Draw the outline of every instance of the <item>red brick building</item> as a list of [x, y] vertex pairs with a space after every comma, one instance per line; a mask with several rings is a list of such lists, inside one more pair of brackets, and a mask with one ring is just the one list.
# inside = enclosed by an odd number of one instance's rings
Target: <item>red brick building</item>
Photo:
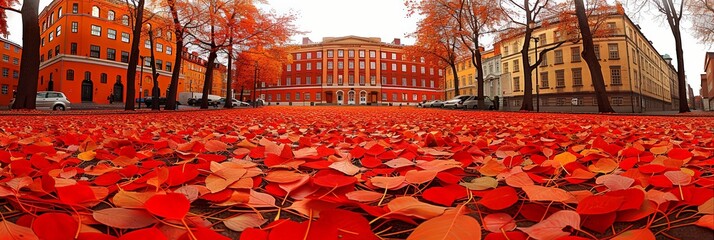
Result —
[[21, 46], [6, 39], [0, 38], [0, 42], [2, 42], [2, 46], [0, 48], [0, 55], [2, 55], [2, 60], [0, 60], [0, 70], [2, 71], [2, 75], [0, 75], [0, 106], [7, 106], [13, 97], [13, 93], [17, 88], [19, 77], [20, 61], [22, 50]]
[[314, 43], [307, 38], [291, 52], [293, 62], [284, 66], [281, 76], [277, 83], [260, 89], [260, 96], [271, 104], [288, 105], [332, 104], [341, 105], [414, 104], [426, 100], [443, 99], [443, 75], [441, 70], [433, 64], [407, 59], [403, 51], [403, 46], [397, 38], [391, 43], [384, 43], [378, 38], [368, 38], [352, 36], [344, 37], [326, 37], [322, 42]]
[[706, 111], [714, 111], [714, 52], [707, 52], [705, 56], [704, 74], [701, 75], [701, 85], [700, 94], [702, 97], [703, 109]]

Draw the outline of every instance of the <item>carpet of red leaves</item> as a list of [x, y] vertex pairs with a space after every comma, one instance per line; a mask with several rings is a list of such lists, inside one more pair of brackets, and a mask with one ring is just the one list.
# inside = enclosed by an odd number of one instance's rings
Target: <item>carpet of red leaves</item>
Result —
[[701, 117], [653, 117], [450, 111], [426, 109], [374, 107], [266, 107], [268, 108], [167, 113], [27, 116], [0, 116], [0, 205], [0, 239], [402, 239], [590, 239], [594, 238], [653, 239], [673, 235], [676, 228], [687, 227], [712, 236], [714, 205], [714, 119]]

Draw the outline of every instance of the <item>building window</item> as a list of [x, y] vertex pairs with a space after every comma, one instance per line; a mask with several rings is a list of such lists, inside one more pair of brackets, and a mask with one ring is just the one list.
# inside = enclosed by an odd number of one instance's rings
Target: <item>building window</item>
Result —
[[343, 69], [344, 68], [344, 64], [343, 61], [338, 61], [338, 69]]
[[354, 58], [354, 52], [355, 54], [354, 50], [349, 50], [348, 53], [348, 57], [350, 58]]
[[302, 83], [301, 78], [300, 77], [296, 77], [296, 85], [301, 85]]
[[145, 48], [147, 49], [151, 49], [151, 44], [150, 40], [146, 40], [145, 43]]
[[619, 66], [610, 66], [611, 84], [612, 85], [622, 85], [621, 76], [621, 67]]
[[2, 94], [4, 95], [8, 94], [9, 90], [9, 86], [7, 84], [3, 84], [2, 87]]
[[387, 93], [382, 93], [382, 101], [387, 101]]
[[554, 50], [554, 64], [561, 64], [563, 63], [563, 59], [562, 50], [558, 49], [560, 50]]
[[116, 34], [117, 34], [116, 30], [110, 29], [108, 29], [107, 32], [107, 37], [110, 39], [115, 40], [116, 38]]
[[594, 50], [596, 57], [597, 60], [600, 60], [600, 51], [599, 44], [594, 44]]
[[289, 78], [286, 78], [286, 86], [290, 86], [292, 81], [291, 78], [287, 77]]
[[397, 58], [397, 54], [396, 53], [392, 53], [392, 60], [396, 60]]
[[19, 71], [15, 70], [13, 70], [13, 78], [18, 79], [19, 77]]
[[349, 76], [348, 74], [348, 84], [350, 85], [354, 85], [354, 75], [350, 74]]
[[90, 57], [99, 58], [100, 58], [100, 47], [95, 45], [91, 45], [90, 48]]
[[340, 49], [338, 51], [338, 57], [344, 57], [344, 50]]
[[91, 80], [91, 72], [87, 71], [85, 71], [84, 76], [84, 80]]
[[107, 59], [110, 60], [115, 60], [116, 58], [116, 51], [115, 49], [107, 48]]
[[402, 78], [402, 86], [406, 86], [407, 84], [407, 79], [406, 78]]
[[115, 12], [111, 10], [109, 12], [108, 10], [107, 18], [108, 20], [113, 21], [115, 20]]
[[295, 70], [297, 71], [301, 71], [301, 64], [300, 63], [296, 63], [295, 66]]
[[[542, 67], [544, 67], [548, 66], [548, 55], [547, 53], [542, 55], [540, 66]], [[493, 65], [489, 65], [489, 72], [493, 72]], [[486, 73], [485, 75], [487, 75]]]
[[166, 68], [165, 70], [170, 72], [171, 70], [172, 72], [172, 63], [170, 62], [166, 62]]
[[354, 69], [354, 61], [350, 60], [349, 62], [348, 60], [348, 68], [350, 69]]
[[359, 56], [360, 58], [364, 58], [365, 56], [365, 51], [364, 50], [360, 50], [359, 52]]
[[434, 88], [434, 80], [430, 80], [430, 88]]
[[556, 101], [556, 105], [561, 106], [565, 105], [565, 98], [557, 98]]
[[381, 52], [380, 54], [382, 59], [386, 59], [387, 57], [387, 53], [385, 52]]
[[333, 62], [331, 61], [329, 62], [327, 62], [327, 68], [328, 70], [332, 70], [333, 68]]
[[513, 63], [513, 72], [518, 72], [520, 71], [519, 67], [520, 69], [519, 64], [519, 60], [514, 60]]
[[623, 101], [624, 102], [622, 97], [612, 97], [612, 104], [615, 105], [623, 105]]
[[127, 43], [130, 41], [130, 34], [128, 33], [122, 33], [121, 38], [122, 36], [121, 41]]
[[327, 57], [330, 58], [334, 57], [334, 51], [332, 50], [327, 50]]
[[412, 85], [410, 86], [415, 87], [416, 87], [416, 79], [412, 78], [412, 82], [411, 80]]
[[509, 67], [507, 62], [506, 62], [504, 63], [503, 64], [503, 69], [505, 72], [509, 72]]
[[91, 35], [96, 36], [101, 36], [101, 28], [100, 26], [92, 25], [91, 28]]
[[333, 77], [332, 75], [328, 75], [327, 77], [326, 84], [329, 85], [333, 85]]
[[519, 77], [514, 77], [513, 80], [513, 86], [514, 92], [516, 92], [520, 91], [520, 81]]
[[94, 17], [100, 17], [100, 8], [96, 6], [93, 6], [92, 8], [91, 15]]
[[565, 87], [565, 81], [564, 70], [557, 70], [555, 71], [556, 75], [556, 87], [563, 88], [561, 87]]
[[129, 61], [129, 52], [122, 51], [121, 54], [121, 62], [126, 63], [130, 62]]
[[285, 95], [285, 99], [286, 101], [290, 101], [291, 99], [291, 94], [290, 93], [286, 93]]
[[392, 93], [392, 101], [398, 101], [397, 94], [398, 93]]
[[286, 71], [289, 72], [290, 72], [292, 68], [290, 64], [287, 64], [286, 67]]
[[122, 18], [122, 24], [126, 26], [130, 25], [129, 24], [129, 16], [127, 15], [123, 15]]
[[387, 78], [386, 76], [382, 76], [381, 79], [381, 85], [386, 85], [387, 83]]
[[406, 64], [402, 64], [402, 72], [407, 72], [407, 65]]
[[49, 42], [52, 42], [54, 38], [54, 31], [51, 31], [48, 36], [49, 40]]
[[168, 46], [166, 48], [166, 54], [168, 55], [172, 55], [172, 48]]
[[74, 13], [74, 14], [78, 13], [78, 3], [73, 3], [72, 6], [72, 13]]
[[312, 63], [308, 63], [310, 62], [306, 63], [306, 70], [312, 70]]
[[572, 70], [573, 86], [581, 86], [583, 85], [582, 80], [582, 69], [580, 68], [573, 68]]
[[572, 47], [571, 50], [571, 58], [572, 62], [579, 62], [581, 61], [580, 48], [579, 46], [575, 47]]
[[544, 72], [540, 73], [540, 88], [549, 88], [549, 85], [548, 72]]
[[61, 34], [61, 25], [59, 25], [58, 27], [57, 25], [55, 32], [56, 32], [56, 36], [58, 36], [58, 38]]
[[77, 55], [77, 43], [71, 43], [70, 48], [70, 54], [75, 55]]
[[397, 71], [397, 67], [396, 63], [392, 63], [392, 71]]
[[370, 85], [376, 85], [376, 76], [372, 75], [370, 77]]
[[619, 55], [618, 44], [614, 43], [616, 44], [608, 44], [609, 55], [609, 59], [613, 60], [615, 59], [619, 59]]
[[298, 93], [295, 93], [295, 99], [296, 101], [300, 101], [301, 99], [301, 95], [298, 91]]
[[359, 84], [361, 85], [365, 85], [365, 77], [364, 75], [360, 75], [359, 78]]
[[159, 52], [163, 52], [163, 45], [159, 43], [157, 43], [156, 46], [156, 51]]
[[156, 67], [158, 70], [162, 70], [163, 68], [163, 61], [159, 59], [157, 59], [156, 62]]
[[100, 76], [100, 82], [103, 83], [107, 83], [108, 81], [108, 75], [106, 73], [102, 73]]
[[316, 65], [316, 69], [318, 70], [322, 70], [322, 62], [317, 62]]

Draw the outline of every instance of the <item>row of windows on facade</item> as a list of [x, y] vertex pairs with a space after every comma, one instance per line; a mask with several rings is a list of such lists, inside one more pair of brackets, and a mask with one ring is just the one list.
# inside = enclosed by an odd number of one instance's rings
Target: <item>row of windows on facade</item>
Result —
[[[337, 61], [337, 69], [344, 69], [344, 61]], [[295, 63], [295, 71], [302, 71], [302, 63]], [[391, 71], [398, 71], [398, 63], [391, 63]], [[351, 60], [348, 63], [348, 69], [355, 69], [355, 62]], [[330, 70], [334, 68], [334, 62], [330, 60], [327, 64], [327, 69]], [[365, 69], [366, 61], [359, 61], [359, 69]], [[316, 70], [322, 70], [322, 62], [316, 62], [315, 65]], [[381, 70], [387, 71], [388, 64], [382, 61], [381, 66]], [[401, 68], [402, 72], [407, 72], [408, 68], [408, 64], [401, 64]], [[372, 61], [370, 63], [370, 70], [376, 70], [376, 62]], [[307, 71], [312, 70], [312, 63], [304, 63]], [[291, 73], [292, 69], [292, 64], [286, 64], [286, 71]], [[412, 64], [411, 68], [411, 72], [416, 74], [417, 70], [417, 66]], [[421, 65], [420, 70], [420, 74], [426, 74], [426, 67], [422, 66]], [[429, 68], [429, 74], [434, 76], [434, 68]], [[439, 77], [442, 75], [442, 70], [438, 70]]]
[[[617, 86], [622, 84], [621, 66], [610, 66], [610, 85]], [[583, 86], [582, 72], [582, 68], [571, 68], [573, 87]], [[555, 70], [555, 78], [556, 88], [561, 88], [565, 87], [565, 70]], [[549, 88], [550, 86], [549, 72], [540, 72], [539, 85], [540, 88]], [[513, 91], [516, 92], [521, 91], [520, 77], [513, 77]]]
[[[10, 69], [8, 68], [2, 68], [2, 76], [3, 78], [7, 78], [9, 77]], [[18, 79], [19, 77], [19, 71], [15, 70], [12, 71], [12, 76], [14, 79]]]
[[[172, 71], [172, 63], [167, 61], [164, 69], [164, 62], [158, 58], [156, 61], [156, 69], [161, 70]], [[96, 45], [90, 45], [90, 57], [97, 58], [101, 58], [101, 47]], [[106, 59], [116, 61], [116, 49], [110, 48], [106, 48]], [[121, 51], [120, 56], [120, 62], [125, 63], [129, 63], [129, 52]], [[76, 55], [78, 46], [77, 43], [70, 43], [70, 55]], [[144, 66], [151, 67], [152, 58], [144, 58]], [[47, 54], [47, 60], [50, 60], [53, 56], [53, 50], [49, 50]], [[54, 50], [55, 56], [59, 55], [60, 51], [60, 46], [56, 46]], [[44, 62], [44, 54], [40, 56], [40, 61]]]
[[[43, 31], [44, 31], [51, 27], [54, 23], [54, 13], [50, 13], [47, 20], [43, 22]], [[101, 9], [97, 6], [92, 6], [91, 13], [91, 17], [101, 18]], [[106, 20], [111, 21], [115, 21], [116, 13], [112, 10], [108, 10], [106, 16]], [[122, 15], [121, 20], [121, 25], [129, 26], [129, 15]], [[77, 15], [79, 8], [78, 3], [72, 3], [72, 13]], [[63, 16], [63, 11], [62, 7], [59, 7], [57, 13], [57, 21]], [[169, 30], [166, 34], [166, 39], [170, 41], [172, 40], [172, 34]], [[156, 29], [155, 36], [161, 37], [162, 35], [161, 29]]]
[[[397, 53], [381, 52], [380, 51], [381, 59], [388, 59], [388, 55], [391, 55], [391, 60], [397, 60]], [[326, 50], [328, 59], [334, 57], [334, 50]], [[337, 49], [337, 57], [344, 57], [344, 49]], [[355, 50], [348, 50], [348, 58], [355, 58]], [[366, 50], [358, 50], [359, 58], [365, 58]], [[369, 50], [369, 58], [376, 58], [376, 50]], [[302, 53], [294, 53], [295, 60], [302, 60]], [[323, 55], [323, 51], [315, 52], [317, 59], [321, 59]], [[312, 52], [305, 52], [305, 59], [312, 59]], [[419, 61], [423, 63], [425, 61], [423, 57], [421, 57]], [[401, 60], [405, 60], [405, 55], [403, 55]]]
[[[65, 80], [71, 81], [75, 80], [75, 72], [73, 69], [70, 69], [66, 70], [66, 75]], [[108, 74], [104, 73], [100, 73], [100, 83], [104, 84], [108, 83]], [[83, 81], [92, 81], [92, 73], [89, 71], [85, 71]], [[116, 83], [121, 83], [122, 79], [122, 75], [116, 75], [115, 79]], [[53, 81], [53, 73], [50, 73], [48, 77], [49, 77], [49, 81]], [[41, 76], [41, 82], [44, 83], [44, 76]]]
[[[9, 62], [10, 60], [10, 56], [5, 54], [3, 54], [2, 59], [5, 62]], [[15, 65], [19, 65], [19, 59], [17, 58], [13, 58], [12, 61], [13, 64]]]
[[[573, 99], [577, 99], [578, 106], [586, 106], [588, 105], [597, 106], [597, 100], [595, 97], [591, 97], [587, 98], [588, 102], [585, 102], [585, 99], [576, 98], [554, 97], [547, 97], [545, 98], [541, 98], [540, 105], [543, 106], [568, 106], [572, 105]], [[616, 106], [620, 106], [625, 104], [623, 97], [609, 97], [610, 104]], [[513, 107], [520, 107], [522, 100], [516, 99], [517, 100], [505, 101], [503, 106], [508, 106], [509, 101]]]
[[[291, 93], [285, 93], [285, 101], [311, 101], [311, 94], [306, 92], [302, 94], [298, 92], [299, 93], [295, 93], [295, 97], [293, 100]], [[410, 95], [406, 93], [401, 93], [401, 99], [398, 98], [399, 95], [396, 93], [392, 93], [392, 97], [390, 100], [388, 97], [388, 93], [382, 93], [382, 101], [410, 101], [408, 97]], [[275, 101], [283, 101], [282, 97], [283, 95], [278, 92], [275, 96]], [[412, 94], [412, 98], [411, 101], [419, 101], [419, 94]], [[315, 101], [321, 101], [321, 93], [317, 92], [319, 93], [315, 93]], [[273, 101], [273, 94], [267, 94], [266, 98], [268, 102]], [[428, 100], [426, 94], [421, 94], [421, 100], [424, 101]], [[366, 92], [361, 92], [361, 98], [366, 98]], [[431, 95], [431, 100], [435, 100], [437, 95]], [[355, 94], [352, 92], [348, 94]]]
[[[4, 45], [4, 49], [9, 50], [10, 50], [12, 46], [11, 45], [10, 43], [5, 42]], [[14, 46], [14, 51], [15, 53], [19, 53], [20, 52], [20, 48], [16, 46]]]
[[[544, 46], [548, 44], [546, 33], [542, 33], [535, 39], [538, 41], [538, 45]], [[555, 42], [559, 42], [568, 40], [564, 38], [570, 36], [563, 36], [560, 31], [554, 31], [553, 35], [554, 35]], [[619, 32], [617, 30], [616, 23], [614, 22], [608, 22], [607, 25], [607, 30], [609, 30], [611, 34], [615, 34]], [[520, 42], [517, 41], [512, 44], [513, 53], [516, 54], [519, 50]], [[508, 45], [504, 45], [503, 50], [504, 56], [509, 55], [510, 50]]]
[[[347, 84], [352, 86], [355, 85], [355, 75], [349, 75], [348, 77]], [[366, 76], [360, 74], [359, 79], [359, 85], [366, 86]], [[326, 85], [330, 86], [334, 84], [333, 77], [332, 75], [328, 75], [326, 81]], [[337, 85], [344, 85], [344, 79], [343, 75], [338, 75], [337, 81]], [[370, 80], [369, 84], [373, 86], [376, 85], [376, 76], [370, 76]], [[285, 83], [287, 87], [293, 85], [292, 78], [287, 77]], [[295, 85], [302, 85], [303, 83], [301, 77], [295, 77]], [[385, 85], [389, 84], [386, 76], [381, 76], [381, 84]], [[305, 85], [312, 85], [312, 78], [308, 76], [309, 77], [305, 77]], [[315, 84], [320, 85], [322, 84], [322, 77], [317, 75], [316, 79]], [[391, 80], [391, 85], [398, 85], [397, 78], [393, 76]], [[414, 87], [418, 87], [417, 83], [417, 79], [413, 78], [410, 86]], [[407, 78], [402, 78], [401, 85], [403, 86], [407, 86]], [[426, 87], [426, 80], [421, 78], [421, 87]], [[434, 80], [429, 80], [430, 88], [435, 88]], [[278, 81], [278, 86], [280, 86], [282, 82]]]

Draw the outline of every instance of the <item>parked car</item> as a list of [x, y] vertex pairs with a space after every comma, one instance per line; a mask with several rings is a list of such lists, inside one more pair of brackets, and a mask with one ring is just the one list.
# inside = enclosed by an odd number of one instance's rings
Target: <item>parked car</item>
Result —
[[[478, 100], [477, 96], [472, 96], [472, 97], [468, 99], [462, 104], [464, 109], [481, 109], [478, 105]], [[484, 99], [486, 109], [492, 110], [496, 109], [494, 107], [494, 102], [487, 96], [485, 96]]]
[[440, 100], [433, 100], [425, 102], [423, 106], [425, 107], [423, 108], [432, 108], [439, 107], [439, 108], [443, 107], [443, 104], [444, 102]]
[[420, 102], [417, 104], [417, 108], [418, 107], [424, 108], [424, 106], [428, 101], [426, 100], [424, 100]]
[[465, 101], [471, 97], [473, 97], [470, 95], [459, 95], [450, 100], [444, 102], [443, 108], [451, 108], [455, 109], [462, 108], [462, 105], [464, 102]]
[[[195, 99], [189, 99], [188, 101], [189, 105], [196, 106], [201, 106], [202, 104], [202, 98], [199, 98]], [[208, 101], [208, 105], [211, 106], [218, 107], [219, 105], [219, 101], [217, 100], [215, 101], [209, 98], [207, 101]]]
[[[70, 109], [70, 103], [67, 98], [62, 92], [52, 91], [39, 91], [36, 96], [36, 109], [41, 110], [47, 110], [64, 111]], [[10, 105], [10, 109], [14, 103], [15, 99], [13, 98], [10, 102], [9, 107]]]
[[[245, 102], [239, 101], [235, 99], [232, 99], [232, 106], [235, 107], [244, 106], [248, 106], [251, 105]], [[218, 101], [218, 105], [220, 106], [224, 106], [225, 104], [226, 99], [224, 98], [220, 98]]]

